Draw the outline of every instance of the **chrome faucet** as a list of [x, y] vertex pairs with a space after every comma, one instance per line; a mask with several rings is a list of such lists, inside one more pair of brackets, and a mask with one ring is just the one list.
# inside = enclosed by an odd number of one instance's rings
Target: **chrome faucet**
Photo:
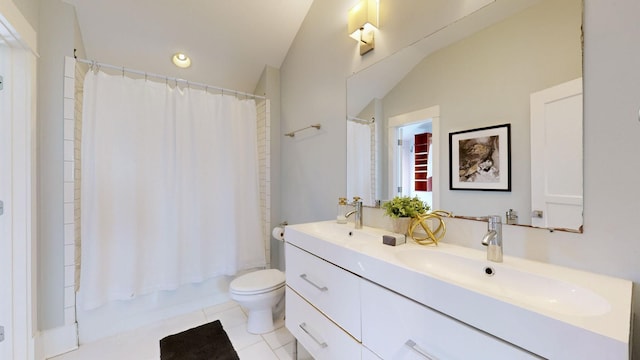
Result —
[[354, 210], [351, 211], [346, 213], [345, 216], [347, 218], [352, 215], [355, 214], [354, 222], [355, 224], [355, 229], [361, 229], [363, 226], [362, 204], [362, 202], [359, 196], [358, 198], [357, 196], [353, 198], [355, 200], [350, 205], [354, 206]]
[[501, 217], [498, 215], [492, 215], [488, 217], [488, 232], [484, 236], [482, 240], [482, 245], [487, 246], [487, 260], [495, 262], [503, 262], [502, 234], [502, 228]]

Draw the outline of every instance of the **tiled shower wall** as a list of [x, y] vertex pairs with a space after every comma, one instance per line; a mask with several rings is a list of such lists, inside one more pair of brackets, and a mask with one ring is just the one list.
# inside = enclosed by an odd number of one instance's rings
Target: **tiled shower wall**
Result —
[[271, 195], [270, 191], [271, 187], [271, 179], [270, 172], [271, 156], [270, 151], [271, 147], [270, 132], [271, 127], [270, 110], [270, 101], [267, 99], [256, 99], [257, 111], [257, 127], [259, 165], [261, 214], [265, 254], [267, 264], [267, 268], [270, 268], [270, 256], [271, 220]]
[[378, 170], [376, 166], [377, 162], [376, 161], [377, 152], [376, 145], [377, 144], [381, 143], [376, 141], [377, 132], [376, 131], [376, 127], [380, 125], [375, 123], [375, 117], [374, 122], [369, 124], [370, 134], [370, 153], [371, 157], [370, 161], [371, 165], [370, 170], [370, 194], [372, 194], [373, 199], [369, 199], [374, 201], [379, 200], [376, 198], [377, 190], [377, 172]]
[[65, 58], [64, 79], [64, 102], [63, 106], [64, 120], [64, 153], [63, 157], [64, 169], [63, 207], [64, 215], [64, 317], [65, 325], [70, 325], [76, 322], [75, 303], [75, 293], [78, 282], [79, 256], [79, 246], [77, 225], [79, 226], [79, 184], [76, 180], [80, 170], [76, 163], [79, 159], [79, 147], [75, 145], [79, 142], [80, 130], [76, 123], [79, 119], [76, 115], [76, 73], [75, 60], [71, 58]]
[[[79, 285], [81, 258], [80, 259], [81, 233], [80, 211], [81, 201], [80, 197], [81, 171], [82, 98], [84, 75], [88, 68], [85, 64], [77, 63], [74, 58], [65, 57], [64, 80], [64, 187], [63, 191], [64, 205], [64, 311], [65, 325], [76, 323], [75, 295]], [[260, 198], [264, 247], [267, 264], [270, 268], [270, 253], [271, 221], [270, 216], [271, 210], [270, 141], [271, 118], [270, 113], [270, 103], [268, 99], [257, 99], [257, 126], [260, 185]]]

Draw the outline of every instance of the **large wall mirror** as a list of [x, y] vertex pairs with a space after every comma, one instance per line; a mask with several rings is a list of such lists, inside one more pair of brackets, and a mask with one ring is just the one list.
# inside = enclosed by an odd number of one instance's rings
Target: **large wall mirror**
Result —
[[[456, 216], [479, 217], [500, 213], [507, 224], [506, 211], [517, 215], [516, 224], [580, 232], [583, 224], [582, 210], [582, 0], [496, 0], [459, 18], [409, 46], [351, 75], [347, 80], [347, 196], [361, 196], [367, 205], [399, 195], [420, 196], [435, 208], [452, 211]], [[510, 147], [499, 151], [510, 151], [509, 175], [502, 165], [500, 176], [510, 176], [510, 191], [463, 190], [450, 188], [450, 180], [457, 174], [450, 165], [450, 134], [509, 123]]]

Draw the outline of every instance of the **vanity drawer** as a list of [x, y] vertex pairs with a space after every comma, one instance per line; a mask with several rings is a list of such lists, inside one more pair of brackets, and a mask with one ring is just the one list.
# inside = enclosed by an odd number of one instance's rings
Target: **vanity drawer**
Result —
[[286, 317], [285, 324], [287, 328], [292, 334], [316, 360], [329, 359], [327, 360], [344, 359], [361, 359], [361, 344], [354, 339], [328, 319], [321, 313], [308, 303], [294, 291], [287, 286], [286, 289]]
[[363, 279], [361, 289], [363, 298], [362, 311], [362, 344], [384, 359], [511, 359], [541, 359], [534, 355], [501, 340], [372, 283]]
[[361, 339], [360, 294], [360, 278], [353, 274], [292, 245], [286, 243], [286, 283], [315, 307], [357, 339]]
[[381, 360], [381, 358], [376, 355], [367, 348], [364, 346], [362, 346], [361, 349], [362, 355], [361, 360]]

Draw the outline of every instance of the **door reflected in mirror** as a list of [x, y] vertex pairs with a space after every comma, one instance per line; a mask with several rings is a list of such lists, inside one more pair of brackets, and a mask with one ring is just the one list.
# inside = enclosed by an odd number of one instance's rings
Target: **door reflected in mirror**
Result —
[[[537, 1], [518, 1], [522, 6], [494, 16], [491, 12], [501, 12], [503, 7], [514, 3], [500, 1], [492, 3], [456, 22], [347, 79], [347, 116], [365, 119], [375, 117], [375, 125], [371, 126], [366, 156], [371, 165], [361, 173], [354, 171], [363, 162], [361, 157], [349, 157], [348, 162], [348, 187], [368, 176], [371, 201], [364, 204], [372, 205], [376, 199], [386, 200], [400, 193], [428, 198], [432, 207], [451, 211], [457, 216], [478, 217], [494, 214], [504, 214], [512, 208], [517, 215], [519, 224], [580, 231], [582, 224], [582, 114], [572, 117], [574, 126], [579, 125], [579, 129], [554, 128], [554, 141], [561, 144], [546, 153], [533, 137], [532, 100], [531, 95], [573, 80], [582, 84], [582, 0], [541, 0]], [[449, 184], [448, 139], [449, 133], [506, 123], [511, 124], [512, 191], [501, 193], [485, 191], [452, 190], [439, 184]], [[411, 181], [415, 185], [420, 174], [410, 160], [411, 154], [402, 158], [397, 144], [400, 119], [413, 113], [438, 108], [437, 125], [432, 128], [432, 149], [429, 153], [432, 179], [431, 191], [411, 190]], [[393, 75], [402, 80], [386, 89], [378, 89], [376, 69], [378, 65], [387, 75], [391, 67], [403, 75]], [[531, 170], [537, 154], [558, 160], [552, 153], [567, 155], [542, 172], [549, 175], [539, 178], [540, 170]], [[574, 207], [566, 222], [550, 219], [559, 211], [554, 203], [560, 196]], [[557, 170], [569, 167], [576, 177], [563, 184], [558, 182]], [[542, 186], [547, 192], [545, 205], [538, 205], [534, 197], [536, 186]], [[360, 148], [353, 140], [348, 128], [348, 149]], [[405, 68], [391, 66], [398, 58], [411, 65]], [[415, 62], [407, 62], [405, 52], [415, 56], [425, 50]], [[362, 93], [377, 94], [363, 106]], [[459, 36], [474, 25], [478, 31]], [[541, 212], [543, 218], [531, 218]], [[491, 23], [478, 24], [489, 18]]]
[[439, 106], [423, 109], [390, 117], [388, 121], [389, 146], [387, 152], [389, 165], [388, 192], [392, 196], [404, 196], [417, 197], [426, 202], [434, 209], [438, 209], [439, 203], [439, 166], [437, 152], [439, 144], [439, 125], [440, 111]]

